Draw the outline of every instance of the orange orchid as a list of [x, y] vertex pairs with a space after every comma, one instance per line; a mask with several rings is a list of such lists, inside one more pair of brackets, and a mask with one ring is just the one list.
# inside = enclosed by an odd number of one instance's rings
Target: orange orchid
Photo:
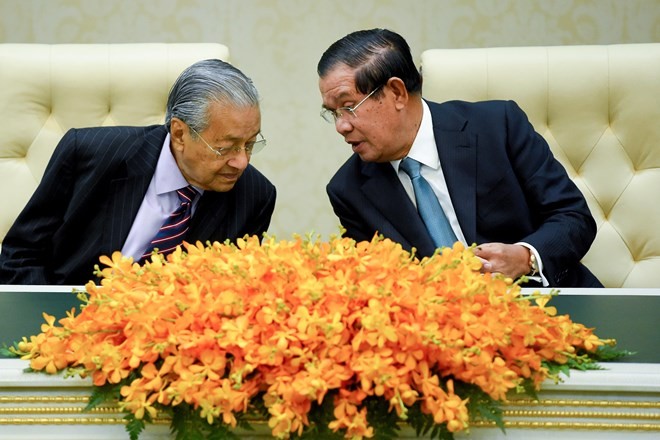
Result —
[[62, 320], [46, 315], [41, 334], [20, 340], [15, 349], [36, 370], [52, 373], [67, 369], [92, 378], [94, 386], [120, 385], [120, 407], [138, 419], [157, 417], [163, 410], [189, 406], [204, 423], [237, 427], [239, 417], [261, 406], [274, 437], [283, 438], [309, 430], [313, 414], [330, 401], [334, 409], [325, 428], [355, 439], [374, 437], [377, 427], [369, 426], [368, 402], [380, 399], [399, 420], [406, 421], [413, 407], [453, 433], [469, 428], [468, 398], [458, 394], [458, 383], [475, 387], [495, 400], [503, 401], [527, 379], [538, 388], [551, 376], [546, 364], [588, 360], [588, 355], [611, 341], [599, 339], [591, 330], [546, 306], [549, 296], [522, 297], [519, 286], [510, 280], [478, 272], [481, 264], [470, 249], [457, 244], [420, 261], [390, 240], [379, 238], [359, 243], [337, 236], [326, 242], [298, 237], [290, 241], [278, 241], [271, 237], [246, 237], [235, 243], [187, 244], [165, 258], [155, 255], [141, 266], [117, 252], [102, 258], [101, 285], [87, 284], [81, 312], [70, 311]]

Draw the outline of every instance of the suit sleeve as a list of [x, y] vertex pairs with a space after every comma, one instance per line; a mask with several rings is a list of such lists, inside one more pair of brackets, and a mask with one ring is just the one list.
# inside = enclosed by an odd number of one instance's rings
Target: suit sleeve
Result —
[[73, 190], [75, 154], [76, 147], [74, 130], [70, 130], [61, 140], [54, 152], [48, 164], [43, 177], [29, 201], [8, 232], [2, 244], [2, 251], [0, 255], [0, 283], [9, 284], [51, 284], [48, 263], [52, 257], [52, 237], [63, 222], [63, 217]]
[[233, 208], [230, 209], [232, 217], [225, 218], [226, 225], [221, 225], [216, 232], [220, 234], [214, 238], [223, 242], [227, 238], [234, 240], [249, 235], [256, 235], [261, 239], [268, 230], [274, 210], [276, 201], [276, 188], [269, 180], [251, 165], [241, 177], [241, 185], [233, 192], [234, 202]]
[[268, 185], [266, 193], [265, 203], [261, 204], [261, 209], [254, 218], [254, 223], [252, 227], [253, 231], [248, 233], [250, 235], [256, 235], [261, 238], [268, 230], [275, 206], [276, 198], [276, 190], [274, 186]]
[[523, 111], [513, 102], [507, 102], [506, 107], [506, 119], [508, 138], [508, 154], [526, 198], [533, 217], [537, 219], [537, 228], [521, 240], [535, 247], [542, 258], [545, 274], [551, 285], [560, 285], [569, 267], [577, 265], [589, 249], [595, 237], [597, 228], [583, 195], [567, 174], [563, 166], [554, 158], [546, 141], [532, 127]]
[[370, 241], [373, 237], [376, 231], [369, 227], [367, 221], [359, 215], [360, 211], [352, 208], [342, 197], [344, 192], [334, 186], [333, 183], [327, 185], [326, 190], [335, 215], [339, 218], [342, 228], [344, 229], [343, 236], [351, 238], [357, 242], [364, 241]]

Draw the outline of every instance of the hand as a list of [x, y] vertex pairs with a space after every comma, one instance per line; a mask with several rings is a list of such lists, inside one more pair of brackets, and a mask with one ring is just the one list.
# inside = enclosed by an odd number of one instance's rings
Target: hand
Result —
[[474, 250], [474, 254], [481, 259], [483, 266], [481, 270], [482, 273], [488, 272], [499, 273], [515, 280], [521, 276], [529, 273], [530, 269], [529, 260], [530, 262], [530, 250], [524, 246], [499, 243], [485, 243], [477, 246]]

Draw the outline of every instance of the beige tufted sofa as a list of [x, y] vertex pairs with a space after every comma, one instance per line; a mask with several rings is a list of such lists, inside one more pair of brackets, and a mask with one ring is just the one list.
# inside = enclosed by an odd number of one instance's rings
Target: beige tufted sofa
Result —
[[163, 123], [167, 97], [171, 85], [183, 69], [199, 60], [211, 58], [230, 59], [227, 46], [213, 43], [177, 44], [148, 43], [144, 44], [82, 44], [60, 45], [30, 44], [0, 44], [0, 156], [0, 242], [32, 194], [58, 141], [69, 128], [76, 127], [122, 125], [146, 125]]
[[599, 46], [517, 47], [477, 49], [433, 49], [422, 53], [421, 64], [424, 81], [423, 97], [435, 101], [505, 99], [515, 100], [526, 112], [537, 131], [545, 137], [553, 151], [584, 194], [598, 225], [598, 232], [591, 249], [583, 261], [599, 278], [606, 287], [660, 287], [660, 43]]

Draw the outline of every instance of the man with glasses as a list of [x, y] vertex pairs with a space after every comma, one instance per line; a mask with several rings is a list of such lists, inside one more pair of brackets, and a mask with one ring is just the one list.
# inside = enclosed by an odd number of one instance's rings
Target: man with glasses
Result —
[[459, 102], [435, 103], [422, 99], [422, 78], [415, 66], [407, 42], [399, 35], [383, 28], [352, 33], [332, 44], [323, 54], [318, 64], [319, 86], [322, 98], [321, 116], [335, 127], [354, 152], [326, 186], [330, 201], [347, 235], [359, 241], [372, 239], [376, 232], [399, 243], [420, 257], [432, 255], [436, 249], [460, 241], [467, 245], [477, 244], [475, 253], [483, 262], [482, 271], [496, 272], [515, 279], [527, 274], [533, 282], [547, 286], [603, 287], [596, 277], [580, 262], [595, 238], [596, 226], [583, 196], [553, 156], [546, 142], [532, 127], [523, 111], [513, 101]]
[[233, 240], [248, 235], [262, 235], [268, 228], [275, 204], [276, 194], [274, 186], [249, 163], [252, 154], [258, 153], [267, 143], [261, 133], [261, 119], [258, 93], [251, 80], [233, 66], [220, 60], [205, 60], [194, 64], [181, 73], [169, 92], [165, 124], [146, 127], [101, 127], [69, 130], [60, 141], [37, 189], [5, 238], [0, 256], [0, 284], [52, 284], [81, 285], [93, 278], [93, 269], [100, 255], [108, 255], [117, 250], [139, 262], [150, 257], [153, 251], [165, 254], [172, 251], [184, 240], [191, 243]]

